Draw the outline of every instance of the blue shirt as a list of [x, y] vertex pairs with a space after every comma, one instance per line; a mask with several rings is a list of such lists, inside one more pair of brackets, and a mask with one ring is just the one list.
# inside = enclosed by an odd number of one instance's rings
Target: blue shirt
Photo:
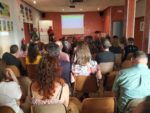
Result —
[[137, 64], [139, 65], [136, 65], [130, 68], [120, 71], [118, 76], [116, 78], [114, 82], [113, 89], [113, 91], [119, 94], [118, 100], [117, 104], [118, 103], [119, 112], [122, 113], [129, 100], [137, 98], [143, 98], [149, 95], [150, 95], [150, 70], [149, 70], [147, 65], [141, 64]]

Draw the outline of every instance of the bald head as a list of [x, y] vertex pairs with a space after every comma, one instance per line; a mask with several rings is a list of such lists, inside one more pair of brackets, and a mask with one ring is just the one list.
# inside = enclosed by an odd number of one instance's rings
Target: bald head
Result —
[[148, 62], [148, 58], [145, 52], [141, 51], [138, 51], [134, 53], [133, 56], [134, 59], [137, 64], [147, 64]]

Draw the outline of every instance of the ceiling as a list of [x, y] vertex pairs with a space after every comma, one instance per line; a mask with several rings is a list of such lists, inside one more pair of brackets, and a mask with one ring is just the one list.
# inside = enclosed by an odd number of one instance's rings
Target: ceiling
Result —
[[116, 6], [123, 5], [125, 4], [125, 0], [83, 0], [83, 2], [79, 3], [73, 3], [74, 6], [75, 4], [75, 8], [71, 8], [69, 7], [72, 3], [71, 4], [70, 0], [35, 0], [36, 2], [36, 4], [33, 3], [34, 0], [24, 0], [25, 2], [29, 4], [33, 7], [37, 9], [42, 12], [79, 12], [90, 11], [103, 10], [108, 7], [111, 6]]

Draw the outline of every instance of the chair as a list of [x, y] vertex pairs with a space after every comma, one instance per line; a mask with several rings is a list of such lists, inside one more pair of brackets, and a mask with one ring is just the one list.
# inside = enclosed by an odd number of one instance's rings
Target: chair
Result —
[[100, 68], [102, 74], [104, 75], [112, 71], [113, 71], [114, 63], [115, 62], [104, 62], [106, 63], [101, 63], [99, 64]]
[[66, 107], [62, 104], [50, 104], [46, 105], [32, 105], [31, 113], [67, 113]]
[[98, 89], [97, 80], [95, 75], [85, 76], [81, 75], [83, 76], [76, 76], [75, 79], [74, 91], [77, 92], [75, 91], [80, 92], [89, 93], [98, 91]]
[[22, 65], [24, 68], [25, 70], [26, 68], [25, 57], [20, 57], [19, 60], [20, 60]]
[[10, 65], [6, 67], [10, 68], [12, 71], [13, 71], [16, 77], [20, 77], [20, 72], [18, 68], [14, 65]]
[[119, 69], [122, 62], [122, 54], [121, 53], [119, 54], [115, 54], [115, 64], [117, 69]]
[[25, 67], [27, 67], [27, 75], [30, 77], [28, 78], [35, 79], [38, 73], [38, 65], [36, 64], [29, 64]]
[[83, 101], [82, 108], [81, 112], [82, 111], [81, 113], [115, 113], [116, 108], [115, 105], [115, 98], [113, 97], [104, 97], [102, 98], [88, 98], [84, 100]]
[[0, 106], [0, 113], [15, 113], [15, 112], [11, 107], [7, 106]]

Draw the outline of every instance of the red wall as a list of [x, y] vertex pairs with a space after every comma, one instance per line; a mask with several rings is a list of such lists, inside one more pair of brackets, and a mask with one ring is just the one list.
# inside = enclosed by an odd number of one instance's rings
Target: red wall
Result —
[[62, 37], [61, 24], [61, 15], [64, 14], [84, 14], [84, 21], [85, 35], [87, 35], [93, 33], [97, 30], [104, 32], [103, 31], [104, 26], [103, 21], [103, 17], [99, 16], [99, 12], [92, 12], [76, 13], [66, 13], [52, 12], [48, 12], [50, 13], [46, 13], [44, 18], [42, 19], [45, 20], [52, 20], [53, 22], [53, 27], [56, 38], [58, 39]]
[[139, 17], [135, 19], [135, 28], [134, 37], [136, 46], [140, 49], [142, 49], [142, 43], [143, 35], [143, 31], [140, 31], [140, 22], [143, 22], [144, 21], [144, 17]]

